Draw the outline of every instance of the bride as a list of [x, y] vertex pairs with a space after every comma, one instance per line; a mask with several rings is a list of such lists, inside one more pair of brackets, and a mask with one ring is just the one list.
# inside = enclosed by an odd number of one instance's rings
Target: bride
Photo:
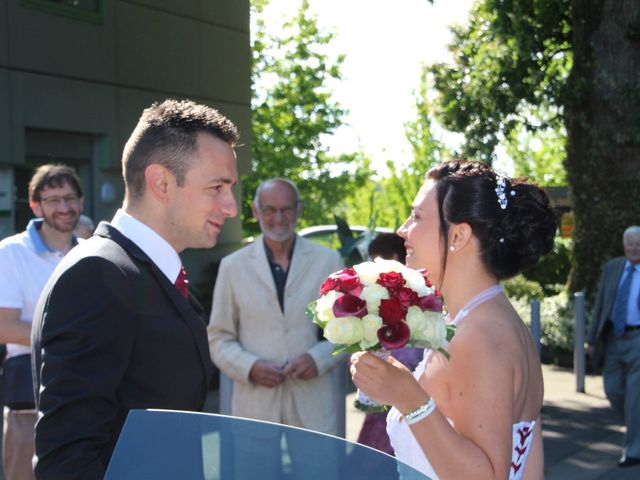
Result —
[[449, 360], [441, 354], [428, 352], [413, 374], [392, 358], [385, 361], [367, 352], [353, 355], [351, 373], [355, 384], [366, 394], [379, 402], [393, 406], [387, 418], [387, 430], [398, 459], [434, 479], [543, 479], [543, 449], [540, 420], [543, 397], [543, 379], [538, 355], [531, 334], [502, 292], [499, 282], [536, 263], [540, 256], [551, 250], [557, 226], [557, 219], [544, 192], [536, 186], [502, 176], [483, 163], [456, 161], [441, 164], [430, 170], [414, 202], [411, 215], [397, 232], [405, 239], [408, 267], [428, 269], [431, 278], [445, 300], [451, 321], [457, 325], [456, 333], [448, 348]]

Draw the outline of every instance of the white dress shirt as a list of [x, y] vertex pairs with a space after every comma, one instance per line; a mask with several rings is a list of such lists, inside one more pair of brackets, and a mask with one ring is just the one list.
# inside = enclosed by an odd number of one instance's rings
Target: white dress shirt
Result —
[[110, 224], [139, 247], [158, 267], [171, 282], [175, 284], [182, 265], [179, 255], [167, 241], [150, 227], [127, 213], [123, 210], [119, 209], [114, 216]]

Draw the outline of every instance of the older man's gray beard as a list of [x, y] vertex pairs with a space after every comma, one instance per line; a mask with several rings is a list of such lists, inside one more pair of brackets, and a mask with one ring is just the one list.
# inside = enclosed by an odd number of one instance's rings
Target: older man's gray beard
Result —
[[263, 235], [270, 240], [276, 242], [283, 242], [288, 240], [292, 238], [295, 234], [295, 225], [290, 225], [286, 231], [274, 231], [260, 221], [260, 225]]

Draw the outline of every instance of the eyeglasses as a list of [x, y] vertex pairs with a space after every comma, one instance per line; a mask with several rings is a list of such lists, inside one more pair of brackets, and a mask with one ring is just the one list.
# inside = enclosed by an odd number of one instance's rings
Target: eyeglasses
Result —
[[57, 197], [41, 198], [40, 202], [52, 208], [56, 208], [61, 206], [63, 201], [67, 206], [78, 206], [80, 198], [74, 194], [70, 194], [62, 197]]
[[296, 215], [297, 211], [297, 203], [296, 205], [279, 208], [268, 206], [260, 208], [260, 212], [263, 216], [268, 217], [274, 216], [278, 212], [282, 214], [287, 217], [292, 217]]

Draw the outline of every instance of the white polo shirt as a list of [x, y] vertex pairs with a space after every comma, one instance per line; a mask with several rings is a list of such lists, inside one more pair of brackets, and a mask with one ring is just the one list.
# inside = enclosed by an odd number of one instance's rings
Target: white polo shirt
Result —
[[[32, 219], [28, 225], [25, 231], [4, 239], [0, 243], [0, 308], [15, 308], [20, 309], [20, 320], [27, 323], [32, 323], [34, 313], [40, 294], [53, 271], [64, 256], [63, 252], [50, 249], [43, 241], [38, 231], [42, 223], [42, 219]], [[14, 356], [31, 352], [30, 346], [8, 343], [7, 348], [7, 358]], [[72, 243], [77, 244], [77, 240], [74, 235]]]

